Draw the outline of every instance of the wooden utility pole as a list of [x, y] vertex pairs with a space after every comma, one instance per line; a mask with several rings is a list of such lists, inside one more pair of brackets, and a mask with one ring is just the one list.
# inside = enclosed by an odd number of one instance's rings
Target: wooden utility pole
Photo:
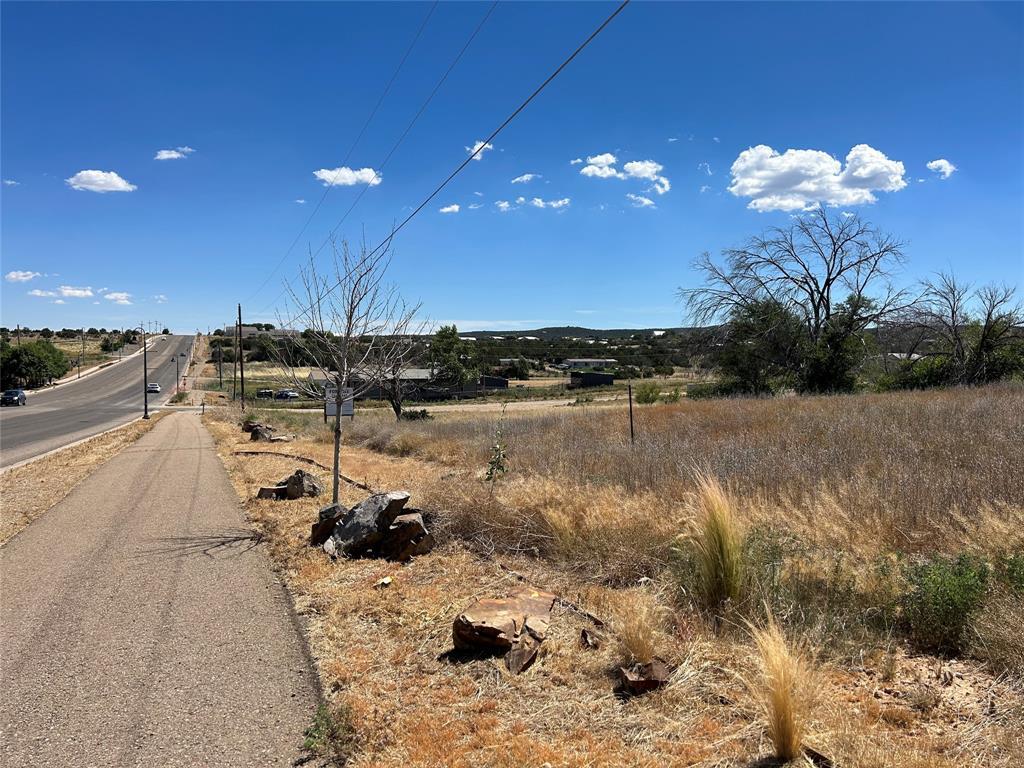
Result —
[[81, 366], [85, 353], [85, 330], [82, 326], [81, 333], [81, 342], [82, 344], [81, 353], [78, 360], [78, 373], [77, 378], [81, 379]]
[[635, 443], [634, 421], [633, 410], [632, 383], [628, 383], [629, 412], [631, 445]]
[[[221, 342], [217, 347], [218, 355], [218, 367], [219, 389], [223, 390], [223, 346]], [[222, 336], [220, 340], [222, 342]]]
[[238, 324], [239, 346], [239, 369], [240, 379], [241, 401], [241, 409], [244, 413], [245, 407], [244, 372], [244, 350], [242, 340], [242, 323], [241, 306], [239, 302], [238, 307]]
[[22, 345], [21, 344], [21, 335], [20, 324], [18, 324], [16, 329], [17, 341], [18, 346]]
[[238, 327], [237, 322], [234, 323], [233, 336], [233, 360], [232, 383], [232, 400], [237, 399], [237, 376], [238, 354]]

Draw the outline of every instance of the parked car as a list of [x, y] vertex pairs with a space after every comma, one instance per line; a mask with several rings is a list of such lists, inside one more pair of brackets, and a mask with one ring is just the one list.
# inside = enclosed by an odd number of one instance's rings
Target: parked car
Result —
[[146, 389], [147, 393], [161, 393], [161, 387], [159, 383], [152, 382], [154, 383], [148, 383]]
[[258, 389], [256, 392], [256, 399], [274, 399], [274, 393], [272, 389]]
[[3, 392], [2, 396], [0, 396], [0, 406], [6, 406], [10, 405], [15, 406], [22, 406], [27, 404], [26, 396], [24, 391], [19, 389], [11, 389]]
[[287, 400], [300, 399], [300, 394], [293, 390], [281, 390], [276, 393], [275, 399], [280, 400]]

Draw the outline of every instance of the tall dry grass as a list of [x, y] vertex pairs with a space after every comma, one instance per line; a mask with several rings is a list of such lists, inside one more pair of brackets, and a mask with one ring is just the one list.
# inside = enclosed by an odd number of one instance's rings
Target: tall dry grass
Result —
[[689, 548], [694, 556], [697, 576], [696, 587], [703, 605], [717, 615], [727, 602], [735, 603], [740, 599], [743, 582], [743, 539], [733, 502], [716, 478], [699, 472], [696, 479], [697, 488], [693, 505], [696, 518], [696, 531], [684, 540], [683, 545]]
[[[984, 549], [1024, 541], [1024, 403], [1024, 385], [1012, 383], [969, 389], [841, 396], [683, 402], [643, 409], [636, 413], [636, 444], [630, 444], [628, 414], [620, 407], [566, 407], [542, 412], [506, 414], [502, 433], [513, 476], [550, 478], [580, 488], [614, 488], [619, 495], [654, 494], [664, 500], [652, 514], [659, 514], [695, 488], [695, 467], [725, 483], [753, 516], [786, 523], [823, 546], [911, 552], [947, 551], [965, 547]], [[379, 451], [437, 461], [453, 467], [485, 467], [496, 416], [447, 414], [428, 422], [398, 424], [377, 414], [360, 417], [347, 432], [351, 443]]]
[[745, 678], [749, 692], [758, 703], [766, 720], [768, 734], [773, 744], [776, 758], [787, 762], [798, 758], [802, 753], [808, 725], [816, 703], [819, 677], [812, 662], [804, 649], [791, 646], [778, 624], [772, 617], [762, 626], [750, 628], [755, 647], [755, 675]]

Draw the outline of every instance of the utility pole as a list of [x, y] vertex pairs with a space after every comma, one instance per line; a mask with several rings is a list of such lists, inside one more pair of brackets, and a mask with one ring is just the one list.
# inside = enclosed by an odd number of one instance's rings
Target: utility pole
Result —
[[630, 382], [628, 385], [629, 411], [631, 445], [635, 443], [634, 421], [633, 412], [632, 384]]
[[219, 389], [223, 390], [223, 345], [219, 343], [217, 347], [218, 355], [218, 367]]
[[81, 379], [81, 364], [85, 354], [85, 335], [84, 337], [85, 330], [83, 326], [81, 329], [81, 338], [82, 346], [81, 353], [78, 360], [78, 373], [77, 378]]
[[239, 302], [238, 307], [238, 320], [239, 348], [240, 352], [239, 357], [240, 386], [241, 394], [241, 411], [245, 411], [244, 369], [244, 350], [242, 340], [242, 325], [241, 306]]
[[237, 377], [238, 355], [238, 333], [239, 331], [237, 323], [234, 323], [233, 338], [233, 360], [232, 383], [232, 400], [235, 400], [237, 396]]
[[18, 324], [16, 329], [17, 341], [18, 346], [22, 345], [21, 344], [21, 335], [20, 324]]

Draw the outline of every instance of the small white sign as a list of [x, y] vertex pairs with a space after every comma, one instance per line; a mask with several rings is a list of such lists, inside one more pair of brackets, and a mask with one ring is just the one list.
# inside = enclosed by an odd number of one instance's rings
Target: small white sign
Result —
[[[337, 387], [332, 383], [325, 384], [325, 417], [336, 416], [337, 400]], [[353, 392], [352, 388], [342, 388], [342, 416], [354, 417], [354, 407]]]

